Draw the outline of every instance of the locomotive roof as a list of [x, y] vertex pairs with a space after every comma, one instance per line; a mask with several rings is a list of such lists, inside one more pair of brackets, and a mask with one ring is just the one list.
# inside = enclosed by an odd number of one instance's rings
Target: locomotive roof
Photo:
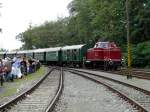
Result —
[[117, 47], [115, 43], [113, 42], [97, 42], [94, 47], [95, 48], [110, 48], [110, 47], [114, 48], [115, 47], [116, 48]]
[[86, 45], [84, 44], [80, 44], [82, 45], [78, 45], [66, 46], [62, 47], [62, 50], [66, 50], [75, 49], [79, 49], [83, 47], [84, 46]]

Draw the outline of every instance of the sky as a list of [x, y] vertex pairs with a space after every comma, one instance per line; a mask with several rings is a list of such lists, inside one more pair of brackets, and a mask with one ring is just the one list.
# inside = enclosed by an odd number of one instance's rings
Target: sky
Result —
[[2, 3], [2, 7], [0, 9], [0, 28], [2, 28], [2, 33], [0, 33], [0, 48], [3, 48], [9, 50], [17, 49], [21, 47], [22, 45], [22, 43], [20, 41], [16, 40], [16, 35], [17, 35], [22, 32], [23, 32], [28, 28], [30, 23], [34, 26], [37, 25], [39, 25], [45, 22], [46, 21], [50, 21], [57, 20], [58, 17], [64, 17], [69, 16], [68, 10], [67, 9], [67, 5], [73, 0], [0, 0], [0, 3]]

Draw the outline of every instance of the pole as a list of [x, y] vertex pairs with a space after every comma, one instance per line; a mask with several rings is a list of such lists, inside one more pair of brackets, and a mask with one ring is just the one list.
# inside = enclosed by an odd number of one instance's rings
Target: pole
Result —
[[[1, 43], [0, 47], [2, 50], [3, 46], [2, 44], [3, 44], [2, 40], [3, 41], [1, 36], [1, 41], [0, 45]], [[2, 35], [2, 29], [0, 25], [0, 32]], [[0, 8], [2, 8], [2, 3], [0, 3]], [[1, 16], [1, 11], [0, 13], [0, 18]], [[1, 22], [0, 21], [0, 23], [1, 23]]]
[[130, 41], [131, 43], [130, 38], [130, 24], [129, 11], [129, 2], [130, 1], [126, 0], [126, 4], [125, 2], [126, 8], [126, 20], [127, 18], [126, 22], [127, 21], [126, 25], [127, 31], [127, 45], [128, 59], [128, 70], [127, 79], [130, 78], [132, 78], [131, 69], [131, 46]]

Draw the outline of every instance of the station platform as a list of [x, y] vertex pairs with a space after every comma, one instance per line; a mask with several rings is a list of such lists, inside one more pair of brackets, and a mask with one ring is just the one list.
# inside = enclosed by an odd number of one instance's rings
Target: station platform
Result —
[[84, 71], [88, 71], [88, 72], [103, 76], [111, 78], [119, 81], [127, 83], [131, 85], [133, 85], [140, 88], [144, 89], [148, 91], [150, 91], [150, 80], [140, 79], [141, 78], [132, 77], [132, 79], [127, 79], [127, 76], [123, 75], [125, 76], [121, 75], [117, 75], [112, 73], [108, 73], [99, 71], [92, 71], [89, 69], [90, 70], [80, 69], [75, 69], [77, 70]]

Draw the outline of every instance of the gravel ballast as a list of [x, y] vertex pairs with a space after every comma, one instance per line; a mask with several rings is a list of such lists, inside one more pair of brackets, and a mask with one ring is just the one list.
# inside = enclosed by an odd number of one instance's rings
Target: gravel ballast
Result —
[[114, 93], [113, 93], [103, 86], [79, 76], [73, 74], [68, 72], [65, 72], [64, 81], [64, 89], [61, 97], [57, 104], [55, 110], [54, 108], [54, 112], [138, 112], [133, 108], [127, 103], [120, 98]]

